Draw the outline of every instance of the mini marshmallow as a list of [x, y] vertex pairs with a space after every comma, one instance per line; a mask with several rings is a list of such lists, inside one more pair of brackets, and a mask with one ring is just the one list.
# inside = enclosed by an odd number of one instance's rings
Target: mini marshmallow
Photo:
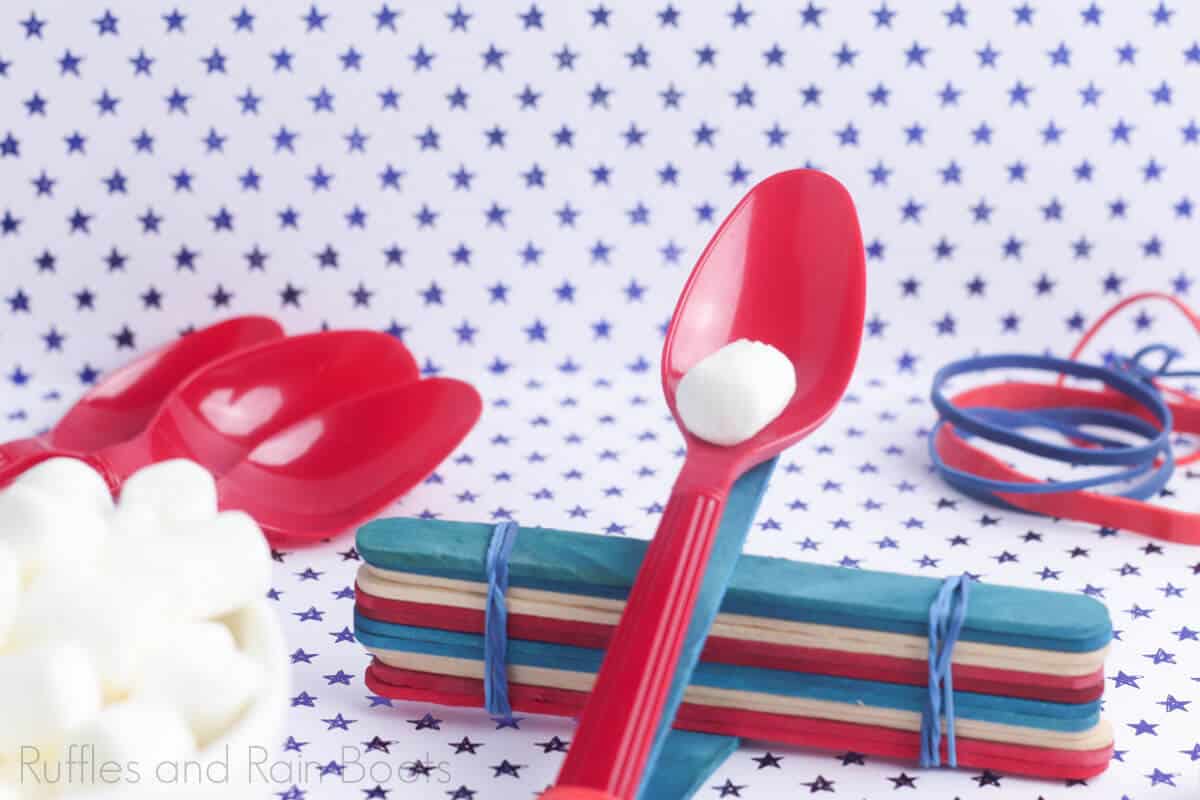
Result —
[[147, 662], [144, 677], [135, 691], [135, 697], [152, 699], [169, 704], [183, 715], [200, 746], [205, 746], [227, 731], [258, 691], [264, 679], [263, 666], [237, 649], [237, 643], [228, 627], [215, 621], [176, 625], [168, 631]]
[[[14, 785], [0, 781], [0, 800], [24, 800], [28, 797], [18, 785]], [[19, 775], [14, 775], [13, 778], [15, 780], [19, 779]]]
[[157, 513], [165, 525], [172, 526], [176, 523], [185, 523], [210, 519], [217, 513], [217, 491], [213, 476], [195, 462], [183, 459], [173, 459], [154, 464], [135, 472], [125, 483], [120, 494], [120, 506], [147, 506]]
[[25, 795], [21, 793], [21, 788], [16, 784], [20, 783], [20, 747], [5, 749], [0, 746], [0, 800], [11, 800], [16, 797], [24, 800]]
[[108, 519], [110, 538], [110, 546], [116, 546], [121, 539], [131, 536], [135, 540], [160, 537], [162, 530], [162, 523], [157, 513], [150, 506], [124, 504], [118, 506]]
[[0, 541], [11, 547], [20, 564], [23, 577], [26, 581], [52, 564], [88, 564], [94, 562], [107, 533], [106, 521], [89, 502], [79, 502], [58, 498], [30, 485], [15, 485], [0, 493]]
[[11, 641], [22, 646], [49, 640], [61, 640], [75, 643], [87, 650], [94, 665], [105, 696], [116, 697], [128, 692], [139, 678], [143, 657], [160, 634], [166, 623], [161, 601], [152, 594], [113, 576], [68, 569], [54, 569], [44, 573], [32, 582], [23, 596], [11, 630]]
[[101, 694], [98, 676], [89, 653], [77, 643], [59, 641], [40, 645], [0, 655], [0, 708], [3, 712], [3, 722], [0, 726], [0, 750], [9, 752], [23, 745], [56, 745], [99, 712], [101, 705]]
[[[168, 705], [143, 701], [125, 701], [107, 707], [71, 735], [63, 749], [64, 754], [86, 763], [73, 787], [85, 787], [89, 784], [104, 785], [100, 767], [106, 763], [118, 765], [122, 779], [128, 779], [135, 770], [140, 777], [139, 783], [154, 783], [156, 771], [163, 762], [178, 762], [194, 757], [196, 746], [194, 739], [182, 716]], [[90, 769], [85, 765], [94, 765], [95, 769]]]
[[176, 561], [173, 599], [185, 619], [211, 619], [228, 614], [262, 598], [270, 588], [272, 565], [270, 549], [257, 523], [246, 512], [230, 511], [219, 514], [214, 521], [200, 525], [193, 525], [172, 538], [172, 542], [189, 558]]
[[796, 389], [795, 369], [788, 357], [771, 345], [740, 338], [728, 344], [701, 360], [684, 375], [677, 386], [675, 401], [680, 420], [690, 433], [710, 443], [723, 446], [735, 445], [753, 437], [777, 417], [789, 403]]
[[0, 800], [55, 800], [60, 797], [58, 784], [50, 783], [61, 760], [57, 749], [44, 746], [26, 746], [14, 748], [10, 753], [0, 752]]
[[42, 462], [27, 470], [17, 477], [13, 485], [35, 488], [57, 500], [86, 505], [102, 515], [112, 512], [114, 504], [110, 490], [100, 474], [84, 461], [75, 458], [57, 457]]
[[3, 649], [8, 638], [9, 632], [16, 615], [18, 596], [21, 585], [19, 565], [16, 556], [11, 547], [0, 541], [0, 649]]
[[172, 536], [154, 536], [136, 533], [114, 538], [104, 556], [106, 569], [130, 584], [164, 599], [168, 615], [187, 621], [212, 619], [228, 614], [262, 597], [270, 587], [271, 565], [270, 550], [258, 526], [250, 516], [241, 511], [228, 511], [207, 520], [180, 525]]

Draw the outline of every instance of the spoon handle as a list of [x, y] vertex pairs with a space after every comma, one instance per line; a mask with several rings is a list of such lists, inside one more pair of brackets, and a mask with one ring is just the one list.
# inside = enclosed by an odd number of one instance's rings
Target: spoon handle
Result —
[[727, 492], [684, 487], [677, 482], [655, 536], [649, 546], [555, 787], [542, 797], [557, 800], [615, 798], [619, 800], [634, 800], [658, 726], [725, 503]]

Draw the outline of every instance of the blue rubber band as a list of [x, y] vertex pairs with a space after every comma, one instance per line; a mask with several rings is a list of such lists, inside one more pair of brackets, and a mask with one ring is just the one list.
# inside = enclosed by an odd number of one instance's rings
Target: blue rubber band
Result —
[[509, 577], [509, 558], [514, 546], [519, 527], [515, 522], [507, 521], [499, 524], [494, 528], [488, 549], [486, 563], [488, 582], [487, 602], [485, 611], [484, 670], [485, 705], [489, 714], [508, 720], [513, 716], [509, 698], [507, 672], [507, 652], [508, 648], [506, 595]]
[[947, 749], [947, 765], [957, 768], [954, 695], [952, 676], [953, 652], [962, 629], [967, 611], [970, 578], [965, 575], [946, 578], [929, 610], [929, 663], [928, 698], [922, 715], [920, 737], [920, 766], [925, 767], [941, 767], [942, 721], [944, 717]]
[[[935, 376], [930, 398], [941, 417], [929, 433], [928, 450], [935, 469], [946, 482], [973, 498], [1006, 508], [1012, 508], [999, 494], [1055, 494], [1086, 490], [1120, 482], [1139, 481], [1116, 494], [1141, 501], [1155, 496], [1169, 481], [1176, 467], [1170, 441], [1173, 419], [1167, 403], [1152, 381], [1160, 377], [1183, 377], [1190, 373], [1167, 371], [1178, 353], [1165, 345], [1150, 345], [1139, 350], [1132, 358], [1113, 357], [1106, 367], [1046, 356], [1028, 355], [997, 355], [969, 358], [947, 364]], [[1100, 381], [1145, 407], [1157, 425], [1131, 413], [1102, 409], [1067, 407], [1025, 410], [984, 407], [958, 408], [945, 397], [943, 387], [951, 377], [999, 368], [1035, 369]], [[1044, 458], [1075, 465], [1107, 465], [1125, 468], [1100, 475], [1072, 481], [1018, 482], [988, 479], [947, 465], [936, 448], [936, 437], [944, 425], [951, 425], [964, 439], [974, 436]], [[1022, 432], [1030, 427], [1055, 431], [1073, 440], [1090, 443], [1091, 447], [1052, 444]], [[1132, 433], [1145, 441], [1135, 445], [1083, 430], [1088, 424]], [[1155, 352], [1163, 355], [1157, 370], [1146, 367], [1142, 360]]]
[[[930, 397], [941, 418], [954, 425], [956, 429], [1047, 458], [1077, 464], [1126, 466], [1154, 459], [1167, 447], [1172, 425], [1171, 413], [1162, 397], [1152, 385], [1140, 379], [1105, 366], [1093, 365], [1046, 356], [1011, 354], [973, 357], [948, 364], [937, 372]], [[1149, 411], [1162, 427], [1154, 438], [1143, 445], [1109, 449], [1086, 448], [1054, 444], [1026, 436], [992, 420], [975, 408], [961, 409], [950, 403], [943, 393], [943, 386], [950, 378], [967, 373], [983, 371], [999, 368], [1015, 368], [1047, 371], [1100, 381], [1133, 399]], [[1028, 411], [1027, 415], [1037, 415], [1036, 411]]]

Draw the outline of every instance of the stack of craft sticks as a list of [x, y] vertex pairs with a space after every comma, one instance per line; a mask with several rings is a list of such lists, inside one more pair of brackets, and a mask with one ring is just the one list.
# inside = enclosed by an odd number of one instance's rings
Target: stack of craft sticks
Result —
[[[921, 712], [927, 699], [929, 609], [941, 582], [926, 578], [747, 556], [741, 558], [676, 719], [675, 727], [777, 743], [917, 760]], [[972, 584], [965, 624], [953, 655], [958, 763], [963, 766], [1060, 779], [1083, 779], [1103, 772], [1112, 755], [1112, 732], [1100, 715], [1104, 659], [1113, 631], [1106, 607], [1089, 597], [981, 583]], [[455, 705], [484, 705], [486, 562], [492, 525], [411, 519], [373, 521], [359, 531], [357, 546], [365, 562], [357, 576], [356, 635], [376, 659], [366, 674], [369, 687], [382, 696]], [[507, 655], [510, 703], [517, 711], [575, 716], [581, 711], [646, 547], [642, 541], [537, 528], [521, 529], [509, 561]]]

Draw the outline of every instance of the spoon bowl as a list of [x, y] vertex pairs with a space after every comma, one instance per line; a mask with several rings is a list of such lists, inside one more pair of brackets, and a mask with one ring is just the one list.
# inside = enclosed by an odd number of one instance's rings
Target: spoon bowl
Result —
[[170, 458], [188, 458], [218, 477], [248, 457], [257, 446], [290, 426], [340, 402], [385, 386], [414, 382], [420, 377], [416, 362], [406, 348], [387, 334], [370, 331], [325, 331], [270, 342], [232, 354], [193, 374], [172, 391], [141, 435], [104, 449], [89, 459], [115, 490], [134, 472], [145, 465]]
[[[664, 345], [661, 370], [666, 401], [686, 441], [689, 456], [732, 458], [747, 462], [741, 471], [771, 457], [807, 435], [831, 413], [849, 381], [857, 358], [865, 310], [866, 273], [861, 235], [853, 201], [843, 186], [827, 174], [811, 170], [794, 170], [773, 175], [755, 186], [726, 218], [699, 259], [679, 298]], [[795, 370], [796, 390], [782, 413], [751, 439], [733, 448], [712, 445], [690, 433], [679, 419], [674, 396], [680, 380], [697, 362], [729, 343], [742, 338], [768, 343], [787, 355]]]
[[50, 454], [85, 455], [130, 439], [142, 432], [157, 412], [166, 396], [189, 375], [209, 363], [245, 348], [283, 338], [283, 330], [275, 320], [260, 316], [244, 316], [230, 319], [190, 333], [140, 356], [128, 364], [104, 376], [45, 434], [0, 445], [0, 486]]
[[217, 487], [222, 507], [247, 509], [274, 544], [309, 543], [351, 528], [369, 519], [426, 478], [461, 442], [481, 415], [482, 402], [477, 392], [465, 382], [444, 378], [431, 378], [376, 391], [309, 414], [260, 442], [247, 458], [221, 477]]
[[[548, 800], [635, 800], [651, 749], [669, 727], [680, 693], [668, 699], [685, 636], [729, 490], [742, 473], [806, 436], [832, 413], [851, 376], [859, 348], [865, 312], [865, 263], [857, 215], [848, 193], [835, 179], [814, 170], [795, 170], [771, 176], [753, 188], [726, 219], [698, 261], [677, 305], [664, 345], [662, 371], [664, 394], [688, 445], [686, 458], [629, 596], [555, 787], [542, 796]], [[798, 386], [783, 412], [748, 441], [727, 447], [709, 444], [685, 430], [675, 405], [676, 388], [686, 371], [712, 352], [741, 337], [771, 344], [793, 361]]]

